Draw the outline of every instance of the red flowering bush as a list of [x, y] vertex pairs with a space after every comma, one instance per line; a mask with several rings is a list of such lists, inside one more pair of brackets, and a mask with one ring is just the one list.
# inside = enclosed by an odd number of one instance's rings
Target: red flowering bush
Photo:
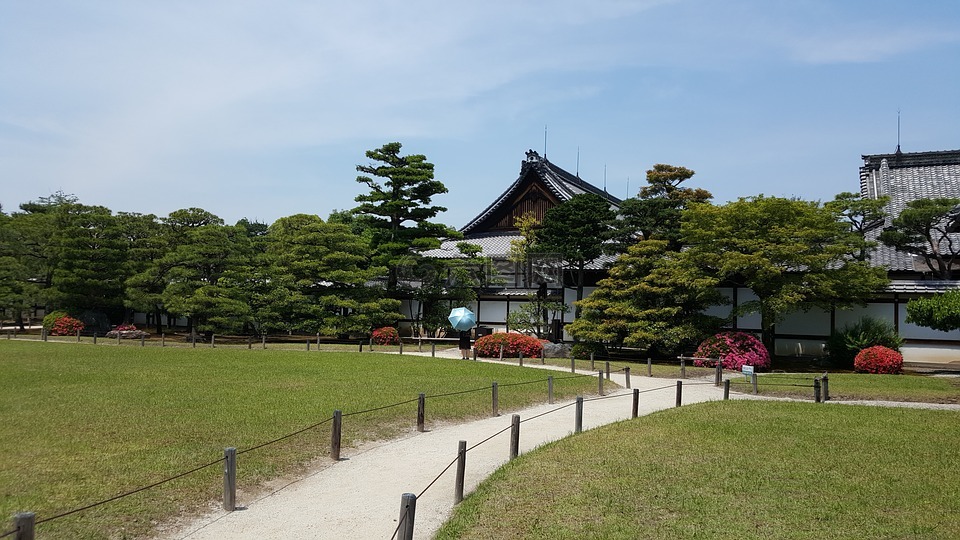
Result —
[[902, 373], [903, 363], [903, 357], [899, 352], [883, 346], [877, 345], [861, 350], [856, 356], [854, 362], [854, 371], [861, 372], [879, 374], [898, 374]]
[[[770, 368], [770, 357], [768, 352], [761, 342], [754, 335], [742, 332], [721, 332], [703, 341], [696, 351], [695, 356], [701, 358], [720, 359], [724, 369], [740, 371], [743, 365], [749, 365], [758, 368]], [[695, 366], [713, 367], [717, 364], [713, 360], [694, 360]]]
[[50, 334], [56, 336], [76, 335], [77, 331], [83, 331], [84, 325], [81, 321], [69, 316], [62, 316], [54, 322], [50, 330]]
[[380, 345], [398, 345], [400, 341], [399, 333], [397, 329], [393, 327], [382, 327], [374, 330], [372, 334], [373, 343]]
[[138, 330], [136, 326], [132, 324], [120, 324], [106, 334], [106, 337], [116, 339], [118, 336], [122, 339], [134, 339], [147, 338], [150, 334], [142, 330]]
[[485, 357], [499, 357], [501, 345], [503, 346], [503, 357], [517, 358], [521, 352], [525, 358], [540, 357], [543, 347], [541, 341], [534, 337], [513, 333], [495, 333], [477, 339], [474, 346], [478, 356]]

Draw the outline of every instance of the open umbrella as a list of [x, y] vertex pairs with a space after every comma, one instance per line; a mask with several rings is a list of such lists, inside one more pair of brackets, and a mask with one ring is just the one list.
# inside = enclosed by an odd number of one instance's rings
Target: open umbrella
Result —
[[476, 315], [466, 307], [459, 307], [451, 310], [448, 320], [455, 329], [459, 331], [465, 331], [473, 328], [476, 324]]

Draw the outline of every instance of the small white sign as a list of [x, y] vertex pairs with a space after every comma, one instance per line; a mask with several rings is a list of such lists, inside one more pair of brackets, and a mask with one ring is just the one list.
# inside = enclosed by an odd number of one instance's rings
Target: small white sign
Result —
[[743, 365], [741, 369], [743, 375], [748, 377], [754, 374], [754, 366], [748, 365]]

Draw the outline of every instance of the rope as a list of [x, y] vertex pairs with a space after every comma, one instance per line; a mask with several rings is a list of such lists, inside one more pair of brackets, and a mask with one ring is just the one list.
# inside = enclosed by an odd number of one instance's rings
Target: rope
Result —
[[459, 456], [453, 460], [417, 495], [418, 499], [423, 496], [425, 492], [437, 482], [451, 467], [459, 461]]
[[135, 489], [95, 503], [68, 511], [51, 517], [35, 521], [36, 526], [37, 525], [64, 517], [108, 503], [121, 498], [141, 492], [199, 471], [216, 464], [223, 462], [223, 458], [219, 458], [214, 461], [179, 474], [140, 488]]
[[247, 449], [237, 451], [237, 456], [266, 446], [294, 436], [332, 421], [332, 416], [319, 422], [294, 432], [255, 446]]
[[3, 538], [19, 532], [19, 527], [14, 529], [13, 529], [2, 534], [0, 534], [0, 538]]
[[491, 388], [489, 385], [484, 387], [477, 388], [475, 389], [467, 390], [445, 393], [443, 394], [429, 395], [425, 397], [434, 398], [447, 397], [451, 396], [458, 395], [480, 391], [487, 390]]
[[374, 408], [348, 413], [342, 414], [342, 417], [346, 417], [361, 414], [378, 411], [402, 405], [418, 401], [419, 397], [408, 400], [392, 404]]
[[521, 419], [521, 424], [530, 420], [533, 420], [540, 417], [553, 413], [571, 406], [575, 405], [576, 401], [574, 401], [564, 405], [556, 408], [525, 419]]

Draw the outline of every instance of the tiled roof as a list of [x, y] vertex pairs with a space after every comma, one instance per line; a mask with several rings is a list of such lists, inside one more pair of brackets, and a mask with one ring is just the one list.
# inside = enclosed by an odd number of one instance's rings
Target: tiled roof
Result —
[[892, 280], [887, 288], [887, 292], [902, 293], [930, 294], [939, 293], [943, 293], [951, 290], [960, 289], [960, 282], [951, 280], [902, 280]]
[[[459, 241], [477, 245], [481, 247], [481, 256], [497, 259], [505, 259], [510, 254], [511, 241], [521, 238], [519, 233], [484, 233], [486, 234], [469, 235], [461, 240], [447, 240], [442, 242], [440, 248], [422, 252], [424, 256], [436, 258], [464, 258], [457, 248]], [[602, 255], [598, 259], [588, 262], [584, 269], [595, 270], [606, 268], [615, 261], [616, 256]]]
[[574, 175], [547, 160], [545, 156], [541, 157], [536, 151], [528, 150], [526, 159], [522, 162], [520, 175], [503, 193], [482, 212], [465, 225], [461, 230], [464, 234], [468, 234], [487, 219], [503, 205], [510, 201], [518, 190], [530, 182], [528, 175], [537, 175], [550, 192], [562, 202], [568, 201], [575, 195], [586, 193], [592, 193], [600, 196], [609, 201], [612, 207], [618, 207], [622, 201], [618, 198]]
[[[891, 222], [906, 206], [909, 201], [925, 198], [960, 198], [960, 150], [908, 153], [896, 152], [892, 154], [863, 155], [864, 164], [860, 169], [861, 194], [865, 197], [874, 198], [885, 195], [889, 196], [890, 200], [885, 209], [887, 215], [884, 226], [889, 226]], [[929, 272], [922, 258], [880, 244], [875, 250], [871, 260], [892, 270]], [[884, 227], [876, 227], [867, 234], [868, 239], [875, 241]]]

